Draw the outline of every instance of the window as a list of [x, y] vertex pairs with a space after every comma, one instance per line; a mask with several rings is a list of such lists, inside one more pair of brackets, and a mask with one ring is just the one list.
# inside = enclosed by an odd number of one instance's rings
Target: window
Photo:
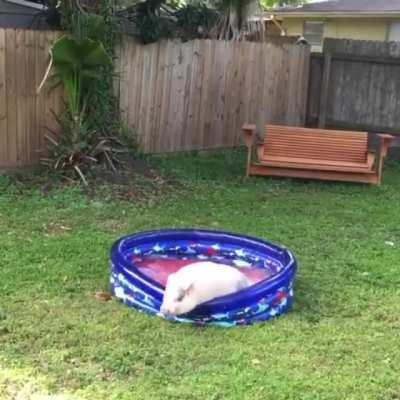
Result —
[[394, 22], [392, 22], [389, 24], [388, 31], [388, 40], [391, 41], [400, 41], [400, 22], [398, 21]]
[[323, 41], [324, 25], [325, 24], [321, 21], [305, 21], [304, 24], [304, 30], [303, 35], [306, 40], [313, 46], [321, 46]]

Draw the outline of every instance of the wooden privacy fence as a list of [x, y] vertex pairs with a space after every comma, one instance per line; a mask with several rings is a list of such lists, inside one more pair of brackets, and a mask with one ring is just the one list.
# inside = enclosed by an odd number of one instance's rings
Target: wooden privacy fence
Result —
[[241, 143], [240, 129], [243, 122], [256, 122], [260, 132], [266, 122], [296, 125], [304, 125], [305, 119], [309, 71], [309, 47], [290, 44], [277, 45], [260, 43], [199, 40], [184, 43], [172, 41], [164, 41], [144, 46], [126, 36], [121, 45], [117, 71], [120, 78], [117, 88], [120, 96], [120, 108], [123, 119], [136, 135], [141, 148], [145, 152], [169, 152], [185, 150], [206, 149], [235, 146]]
[[0, 29], [0, 168], [24, 166], [35, 164], [39, 161], [39, 150], [44, 148], [44, 135], [46, 126], [54, 129], [55, 122], [51, 110], [58, 112], [61, 104], [60, 90], [54, 90], [48, 94], [44, 90], [38, 97], [36, 90], [45, 72], [49, 59], [49, 49], [51, 44], [59, 34], [58, 32], [5, 29]]
[[324, 43], [323, 55], [312, 55], [310, 73], [310, 85], [307, 118], [307, 123], [313, 125], [317, 124], [321, 127], [328, 126], [347, 129], [355, 129], [380, 132], [400, 133], [400, 42], [384, 42], [362, 41], [339, 39], [326, 39]]
[[[130, 37], [124, 37], [116, 60], [117, 70], [116, 88], [119, 99], [122, 118], [135, 133], [143, 151], [148, 152], [166, 152], [236, 146], [240, 143], [240, 127], [245, 122], [256, 122], [260, 130], [266, 122], [303, 125], [305, 120], [309, 67], [309, 48], [286, 43], [281, 45], [246, 42], [232, 42], [201, 40], [186, 43], [165, 41], [145, 46], [138, 44]], [[49, 48], [60, 32], [0, 29], [0, 168], [25, 166], [38, 163], [41, 149], [46, 145], [44, 137], [48, 127], [53, 130], [57, 128], [53, 113], [58, 113], [62, 106], [62, 88], [48, 92], [44, 90], [37, 96], [36, 90], [42, 79], [49, 61]]]

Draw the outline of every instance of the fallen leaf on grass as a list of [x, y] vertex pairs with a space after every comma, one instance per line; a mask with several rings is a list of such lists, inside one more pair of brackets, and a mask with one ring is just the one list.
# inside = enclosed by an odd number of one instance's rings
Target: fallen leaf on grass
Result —
[[67, 232], [69, 232], [73, 229], [71, 227], [56, 223], [51, 222], [47, 224], [43, 224], [43, 228], [44, 234], [46, 237], [56, 236], [61, 235]]
[[101, 301], [107, 301], [111, 300], [112, 297], [111, 296], [108, 292], [104, 292], [98, 291], [100, 292], [95, 292], [93, 295], [94, 298]]

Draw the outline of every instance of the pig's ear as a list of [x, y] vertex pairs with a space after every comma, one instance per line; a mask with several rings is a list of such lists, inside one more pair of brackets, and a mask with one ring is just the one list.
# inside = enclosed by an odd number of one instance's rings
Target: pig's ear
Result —
[[189, 296], [193, 293], [194, 289], [194, 284], [193, 282], [189, 282], [184, 288], [185, 296]]

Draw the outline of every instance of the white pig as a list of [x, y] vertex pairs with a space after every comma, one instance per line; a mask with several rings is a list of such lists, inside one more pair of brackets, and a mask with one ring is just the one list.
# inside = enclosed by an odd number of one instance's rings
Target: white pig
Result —
[[182, 268], [175, 273], [171, 274], [168, 278], [163, 300], [160, 310], [161, 314], [174, 316], [188, 313], [201, 304], [216, 298], [237, 292], [249, 286], [250, 284], [246, 277], [239, 271], [236, 268], [211, 262], [196, 262]]

